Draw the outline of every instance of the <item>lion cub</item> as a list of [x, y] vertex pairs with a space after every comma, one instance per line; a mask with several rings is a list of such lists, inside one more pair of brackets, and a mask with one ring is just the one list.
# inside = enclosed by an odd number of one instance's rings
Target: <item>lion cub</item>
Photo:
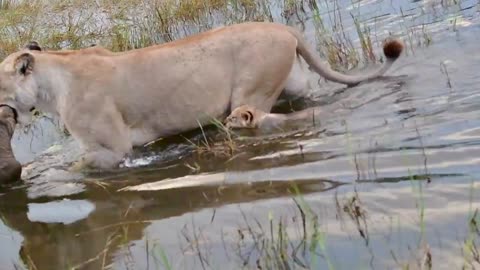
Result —
[[300, 111], [287, 114], [268, 113], [248, 105], [243, 105], [232, 111], [232, 112], [226, 119], [224, 123], [226, 127], [231, 129], [240, 128], [259, 129], [263, 130], [282, 129], [307, 123], [308, 122], [315, 123], [316, 117], [321, 110], [317, 107], [311, 108]]

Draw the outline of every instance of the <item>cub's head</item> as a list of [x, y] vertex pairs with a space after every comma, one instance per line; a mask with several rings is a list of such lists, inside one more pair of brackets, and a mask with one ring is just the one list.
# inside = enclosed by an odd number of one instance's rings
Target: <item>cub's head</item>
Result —
[[35, 76], [36, 68], [35, 53], [41, 50], [40, 46], [35, 42], [30, 42], [25, 48], [6, 57], [0, 64], [0, 105], [6, 105], [14, 110], [16, 116], [19, 123], [25, 124], [31, 122], [31, 112], [36, 106], [39, 89]]
[[224, 123], [227, 128], [256, 128], [255, 109], [252, 107], [247, 105], [243, 105], [233, 110], [231, 114], [227, 117]]

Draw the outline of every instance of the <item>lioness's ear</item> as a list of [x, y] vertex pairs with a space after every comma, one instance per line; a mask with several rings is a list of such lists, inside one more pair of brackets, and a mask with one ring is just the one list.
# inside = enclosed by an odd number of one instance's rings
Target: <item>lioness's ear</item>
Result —
[[34, 63], [34, 58], [32, 54], [28, 53], [24, 53], [17, 57], [14, 64], [15, 68], [19, 74], [23, 75], [27, 75], [31, 73], [33, 69]]
[[42, 51], [42, 49], [39, 44], [39, 43], [35, 41], [31, 41], [23, 48], [27, 49], [32, 50]]

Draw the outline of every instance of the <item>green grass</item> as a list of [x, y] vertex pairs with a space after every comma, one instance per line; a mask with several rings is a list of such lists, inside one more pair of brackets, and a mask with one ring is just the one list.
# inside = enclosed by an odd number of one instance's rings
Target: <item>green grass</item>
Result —
[[[361, 41], [361, 47], [356, 49], [352, 43], [353, 37], [346, 33], [340, 12], [336, 11], [335, 18], [324, 18], [317, 1], [301, 1], [231, 0], [227, 1], [211, 0], [169, 0], [138, 3], [132, 0], [113, 1], [109, 0], [101, 0], [86, 2], [75, 0], [63, 1], [57, 0], [47, 1], [36, 0], [32, 1], [4, 1], [0, 9], [0, 59], [32, 40], [37, 40], [43, 46], [50, 49], [70, 48], [75, 49], [89, 46], [93, 44], [100, 44], [114, 51], [122, 51], [170, 41], [213, 28], [214, 27], [247, 21], [274, 21], [284, 23], [294, 19], [302, 21], [307, 13], [312, 13], [319, 51], [334, 68], [349, 69], [361, 63], [359, 49], [363, 52], [364, 60], [375, 60], [372, 42], [372, 33], [358, 18], [354, 17], [357, 34]], [[282, 17], [275, 17], [272, 13], [273, 8], [280, 6]]]

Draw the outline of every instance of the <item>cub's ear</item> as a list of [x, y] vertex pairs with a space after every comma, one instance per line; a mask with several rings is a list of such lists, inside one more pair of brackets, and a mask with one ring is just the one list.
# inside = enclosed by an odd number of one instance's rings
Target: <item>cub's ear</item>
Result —
[[253, 115], [251, 111], [250, 110], [246, 110], [246, 111], [241, 113], [241, 116], [243, 120], [249, 123], [252, 121], [253, 121]]
[[28, 53], [24, 53], [22, 54], [16, 58], [14, 65], [16, 71], [20, 74], [25, 76], [31, 74], [33, 70], [34, 64], [34, 57], [32, 54]]
[[33, 50], [42, 51], [42, 49], [39, 44], [39, 43], [35, 41], [31, 41], [26, 45], [23, 47], [26, 49]]

